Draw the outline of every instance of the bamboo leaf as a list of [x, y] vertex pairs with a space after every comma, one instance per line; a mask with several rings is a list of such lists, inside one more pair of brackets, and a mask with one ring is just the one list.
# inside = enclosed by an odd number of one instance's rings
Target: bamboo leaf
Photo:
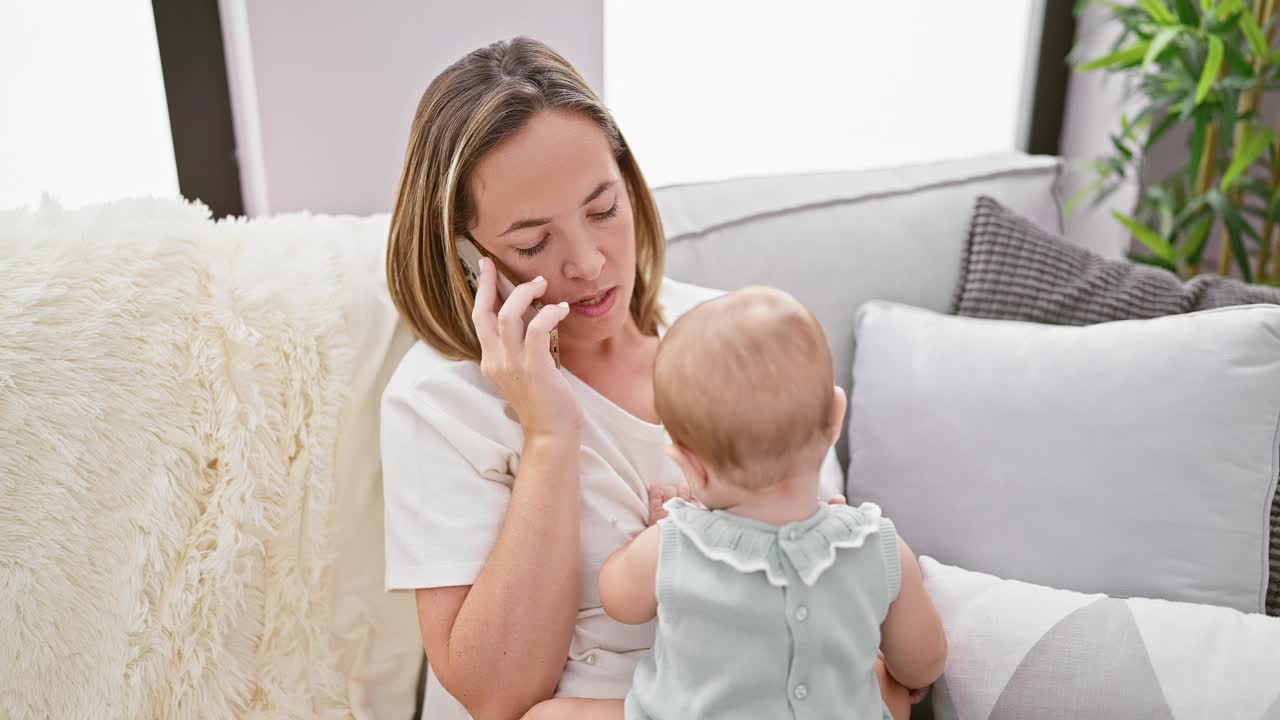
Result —
[[1241, 13], [1239, 24], [1245, 36], [1256, 59], [1261, 60], [1266, 58], [1269, 53], [1268, 43], [1252, 13]]
[[1177, 272], [1175, 264], [1162, 258], [1134, 254], [1130, 254], [1129, 258], [1134, 262], [1161, 268], [1173, 272]]
[[1157, 124], [1149, 134], [1146, 139], [1143, 146], [1143, 151], [1149, 151], [1162, 136], [1178, 121], [1178, 117], [1174, 113], [1169, 113]]
[[1218, 72], [1221, 64], [1223, 53], [1223, 42], [1218, 36], [1210, 36], [1206, 63], [1198, 84], [1195, 97], [1196, 106], [1201, 104], [1207, 95]]
[[1197, 182], [1205, 146], [1209, 120], [1203, 112], [1195, 115], [1194, 128], [1189, 141], [1190, 163], [1189, 175], [1192, 183]]
[[1253, 283], [1251, 263], [1248, 252], [1245, 247], [1243, 238], [1239, 227], [1229, 223], [1227, 227], [1229, 240], [1233, 256], [1239, 267], [1245, 283]]
[[1240, 233], [1248, 235], [1255, 240], [1260, 240], [1257, 230], [1245, 221], [1235, 206], [1219, 191], [1215, 189], [1206, 194], [1206, 199], [1214, 209], [1223, 219], [1228, 227], [1235, 227]]
[[1167, 25], [1175, 22], [1176, 20], [1173, 14], [1161, 0], [1138, 0], [1141, 6], [1153, 20], [1162, 25]]
[[1067, 201], [1064, 205], [1063, 212], [1064, 216], [1070, 216], [1079, 205], [1100, 189], [1104, 181], [1102, 178], [1097, 178], [1085, 187], [1074, 193]]
[[1154, 230], [1117, 211], [1113, 211], [1112, 215], [1133, 234], [1136, 239], [1158, 257], [1170, 263], [1174, 263], [1174, 254], [1172, 246]]
[[1228, 168], [1224, 173], [1219, 187], [1225, 192], [1234, 184], [1235, 180], [1251, 166], [1257, 160], [1270, 144], [1272, 137], [1272, 132], [1270, 128], [1263, 128], [1259, 131], [1247, 133], [1241, 150], [1232, 160]]
[[1117, 69], [1122, 69], [1135, 66], [1141, 62], [1149, 48], [1149, 43], [1145, 41], [1116, 51], [1087, 63], [1079, 68], [1082, 73], [1102, 68]]
[[1213, 0], [1200, 0], [1201, 11], [1206, 14], [1212, 13], [1214, 10], [1214, 5]]
[[1248, 81], [1246, 85], [1252, 85], [1255, 74], [1254, 68], [1245, 55], [1234, 43], [1224, 43], [1224, 57], [1230, 74], [1238, 76], [1242, 79]]
[[1194, 225], [1188, 233], [1184, 251], [1184, 255], [1187, 265], [1192, 268], [1199, 268], [1215, 216], [1213, 214], [1209, 214]]
[[1161, 30], [1152, 41], [1142, 61], [1142, 65], [1145, 69], [1158, 61], [1159, 57], [1172, 41], [1178, 37], [1183, 31], [1182, 26], [1173, 26]]
[[1174, 6], [1181, 23], [1189, 27], [1198, 27], [1200, 18], [1198, 12], [1195, 8], [1190, 0], [1174, 0]]
[[1124, 145], [1120, 136], [1111, 135], [1110, 138], [1111, 143], [1118, 153], [1127, 161], [1133, 161], [1133, 152]]
[[1203, 197], [1196, 197], [1180, 209], [1175, 218], [1173, 226], [1168, 236], [1176, 240], [1190, 226], [1206, 215], [1212, 215], [1212, 209], [1208, 207]]
[[1252, 282], [1252, 273], [1247, 250], [1244, 243], [1244, 235], [1248, 234], [1256, 240], [1259, 240], [1257, 231], [1243, 219], [1237, 210], [1222, 193], [1215, 189], [1206, 194], [1206, 199], [1218, 214], [1223, 218], [1227, 233], [1230, 250], [1240, 267], [1243, 276], [1247, 282]]
[[1217, 5], [1213, 12], [1216, 19], [1220, 21], [1225, 21], [1235, 13], [1243, 11], [1244, 7], [1242, 0], [1222, 0], [1224, 1]]

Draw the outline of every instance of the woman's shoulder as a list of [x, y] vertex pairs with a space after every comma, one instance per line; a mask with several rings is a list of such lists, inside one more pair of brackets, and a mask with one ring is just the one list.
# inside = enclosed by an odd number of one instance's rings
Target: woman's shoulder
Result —
[[[493, 435], [495, 440], [505, 439], [518, 424], [508, 415], [507, 404], [495, 387], [483, 377], [478, 362], [446, 358], [424, 342], [418, 341], [411, 347], [398, 364], [381, 395], [383, 422], [406, 413], [426, 421], [447, 435], [467, 430]], [[518, 443], [518, 438], [512, 436], [511, 441]]]
[[497, 390], [483, 377], [478, 363], [466, 360], [453, 360], [445, 357], [425, 342], [418, 340], [410, 348], [398, 363], [382, 393], [383, 400], [426, 392], [434, 394], [438, 391], [451, 389], [456, 393], [464, 393], [468, 402], [478, 396], [499, 397]]

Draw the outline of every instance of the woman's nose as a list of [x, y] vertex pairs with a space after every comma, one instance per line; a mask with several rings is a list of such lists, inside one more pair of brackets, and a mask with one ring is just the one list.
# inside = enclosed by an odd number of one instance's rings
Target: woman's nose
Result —
[[588, 281], [594, 281], [600, 274], [604, 264], [605, 258], [590, 234], [584, 231], [579, 231], [569, 238], [570, 251], [566, 259], [565, 270], [565, 275], [572, 279]]

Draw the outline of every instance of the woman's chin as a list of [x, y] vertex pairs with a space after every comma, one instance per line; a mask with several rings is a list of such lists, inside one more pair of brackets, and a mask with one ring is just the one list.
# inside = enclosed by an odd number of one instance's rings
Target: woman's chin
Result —
[[572, 312], [567, 319], [560, 323], [560, 342], [562, 346], [566, 344], [579, 345], [587, 345], [604, 342], [619, 335], [624, 332], [627, 324], [630, 320], [629, 303], [622, 303], [620, 296], [607, 314], [596, 317]]

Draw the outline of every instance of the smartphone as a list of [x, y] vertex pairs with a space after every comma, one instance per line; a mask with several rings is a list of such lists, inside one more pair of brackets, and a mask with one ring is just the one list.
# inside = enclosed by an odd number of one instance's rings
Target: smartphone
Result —
[[[480, 271], [481, 250], [468, 238], [460, 236], [455, 240], [455, 245], [473, 294], [477, 291]], [[498, 265], [494, 262], [494, 267], [497, 274], [497, 287], [500, 303], [505, 301], [515, 289], [514, 285], [502, 272], [497, 270]], [[561, 368], [560, 356], [558, 348], [558, 328], [552, 328], [550, 335], [550, 351], [556, 367]], [[544, 305], [535, 300], [524, 316], [526, 326]]]

